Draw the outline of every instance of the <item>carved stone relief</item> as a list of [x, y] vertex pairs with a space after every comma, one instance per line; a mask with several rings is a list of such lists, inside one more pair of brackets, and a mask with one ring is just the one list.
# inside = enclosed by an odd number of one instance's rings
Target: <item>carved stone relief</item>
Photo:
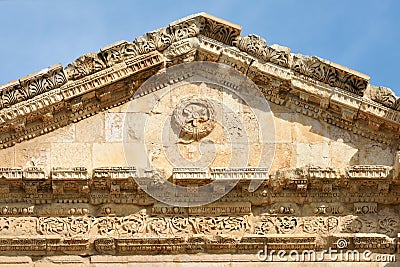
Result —
[[211, 132], [215, 126], [214, 110], [213, 105], [209, 100], [205, 99], [198, 98], [181, 102], [175, 109], [173, 113], [173, 119], [176, 126], [180, 132], [180, 137], [185, 137], [191, 140], [197, 141], [203, 137], [207, 136]]
[[[65, 67], [56, 65], [0, 87], [0, 146], [8, 163], [0, 169], [0, 251], [6, 255], [16, 255], [21, 251], [27, 255], [59, 255], [73, 253], [79, 255], [111, 254], [116, 255], [146, 254], [221, 253], [240, 254], [257, 252], [265, 246], [276, 249], [319, 249], [339, 246], [338, 240], [348, 243], [350, 249], [369, 249], [378, 253], [395, 253], [398, 246], [400, 191], [398, 160], [392, 152], [397, 150], [400, 126], [399, 100], [389, 88], [370, 85], [368, 76], [316, 57], [291, 54], [289, 48], [267, 44], [266, 40], [256, 35], [240, 36], [241, 27], [206, 14], [197, 14], [136, 38], [131, 42], [121, 41], [80, 57]], [[258, 154], [264, 161], [274, 153], [260, 148], [268, 142], [261, 138], [254, 114], [247, 104], [233, 96], [244, 85], [236, 80], [234, 73], [242, 73], [253, 81], [264, 98], [275, 105], [277, 130], [277, 164], [273, 170], [257, 166]], [[139, 95], [134, 93], [148, 78], [164, 72], [167, 67], [195, 61], [213, 61], [231, 67], [228, 73], [203, 72], [205, 79], [222, 83], [232, 91], [228, 92], [210, 84], [193, 82], [193, 73], [189, 71], [149, 83]], [[165, 179], [149, 168], [146, 155], [136, 154], [143, 166], [139, 167], [121, 166], [124, 115], [131, 100], [137, 104], [137, 120], [130, 125], [132, 148], [137, 153], [140, 141], [149, 144], [149, 161], [163, 171]], [[156, 188], [157, 194], [164, 195], [165, 181], [184, 187], [187, 199], [193, 200], [203, 185], [214, 183], [202, 197], [224, 195], [212, 204], [197, 206], [168, 206], [146, 191]], [[182, 155], [189, 163], [215, 152], [215, 160], [208, 167], [168, 165], [162, 150], [164, 143], [157, 143], [160, 131], [160, 123], [165, 121], [166, 128], [176, 130], [166, 136], [180, 147], [174, 155]], [[181, 89], [157, 100], [154, 109], [147, 113], [149, 126], [143, 138], [136, 128], [144, 128], [138, 119], [145, 107], [143, 99], [151, 98], [176, 85]], [[104, 133], [92, 138], [96, 127], [75, 127], [75, 123], [90, 116], [101, 116]], [[249, 137], [249, 161], [243, 164], [244, 147], [231, 151], [227, 139]], [[67, 125], [71, 128], [65, 136], [48, 133]], [[249, 190], [252, 178], [261, 184], [256, 190]], [[240, 167], [227, 167], [233, 156]], [[223, 113], [218, 103], [224, 103], [230, 111]], [[60, 162], [72, 168], [49, 166]], [[97, 163], [97, 159], [107, 159], [105, 167]], [[238, 182], [230, 189], [224, 181]], [[87, 129], [85, 133], [76, 134], [77, 129]], [[23, 142], [36, 137], [37, 143]]]

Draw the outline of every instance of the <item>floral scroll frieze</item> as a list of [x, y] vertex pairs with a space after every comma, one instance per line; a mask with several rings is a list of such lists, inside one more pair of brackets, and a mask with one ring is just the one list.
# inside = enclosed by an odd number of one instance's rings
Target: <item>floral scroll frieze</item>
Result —
[[223, 216], [215, 217], [195, 216], [151, 217], [140, 211], [139, 213], [122, 217], [102, 217], [80, 216], [58, 217], [22, 217], [0, 218], [0, 234], [7, 236], [25, 234], [49, 236], [72, 237], [98, 236], [121, 237], [144, 236], [168, 236], [172, 235], [181, 236], [201, 234], [213, 236], [220, 234], [237, 235], [241, 236], [251, 231], [251, 220], [248, 215], [240, 216]]
[[[106, 253], [117, 254], [156, 253], [161, 250], [166, 253], [203, 252], [207, 251], [214, 253], [222, 250], [231, 252], [261, 250], [265, 244], [274, 248], [291, 249], [305, 246], [310, 249], [316, 247], [326, 247], [339, 237], [352, 235], [348, 241], [353, 246], [363, 247], [369, 239], [380, 243], [385, 242], [385, 247], [377, 246], [376, 249], [393, 250], [397, 234], [400, 228], [400, 222], [395, 211], [385, 209], [376, 214], [333, 216], [287, 216], [263, 214], [257, 215], [227, 216], [149, 216], [143, 208], [136, 213], [125, 216], [106, 216], [96, 217], [92, 216], [42, 217], [7, 217], [0, 218], [0, 251], [13, 251], [17, 250], [32, 251], [51, 251], [55, 253], [70, 251], [75, 251], [85, 253]], [[89, 251], [91, 243], [97, 252]], [[288, 241], [292, 245], [288, 247], [285, 245]], [[369, 233], [368, 237], [363, 233]]]
[[88, 217], [64, 217], [66, 218], [58, 217], [53, 217], [45, 218], [47, 217], [42, 217], [37, 219], [37, 229], [38, 233], [45, 235], [55, 235], [66, 236], [68, 237], [88, 234], [88, 233], [91, 228], [92, 220]]
[[213, 236], [224, 235], [240, 237], [253, 234], [262, 236], [274, 234], [294, 235], [296, 234], [329, 236], [347, 233], [374, 233], [381, 234], [391, 237], [395, 237], [400, 229], [400, 220], [394, 211], [383, 210], [377, 214], [372, 214], [357, 216], [353, 215], [333, 216], [285, 216], [265, 215], [255, 216], [251, 215], [235, 216], [149, 216], [144, 211], [125, 216], [112, 216], [94, 217], [90, 216], [46, 217], [16, 217], [0, 218], [0, 234], [4, 236], [17, 236], [27, 234], [37, 236], [55, 236], [73, 238], [93, 236], [116, 238], [123, 238], [145, 236], [180, 236], [185, 237], [201, 235], [206, 236]]
[[385, 209], [376, 214], [369, 214], [357, 216], [355, 215], [331, 216], [277, 216], [263, 215], [254, 218], [254, 233], [259, 235], [278, 234], [316, 234], [325, 236], [334, 235], [342, 233], [377, 233], [389, 236], [390, 237], [395, 237], [400, 229], [400, 221], [398, 217], [394, 212]]
[[298, 233], [309, 234], [331, 234], [340, 232], [339, 226], [340, 220], [338, 217], [332, 216], [324, 217], [320, 216], [310, 217], [298, 217], [290, 216], [274, 217], [269, 216], [265, 217], [261, 217], [259, 222], [255, 225], [255, 233], [260, 235], [271, 234], [294, 234]]
[[242, 234], [250, 232], [251, 224], [247, 215], [241, 216], [227, 216], [211, 217], [193, 216], [187, 217], [183, 216], [163, 217], [150, 217], [144, 214], [137, 214], [125, 217], [105, 217], [96, 219], [99, 234], [113, 236], [153, 235], [176, 235], [199, 234], [214, 235], [223, 233], [228, 234]]

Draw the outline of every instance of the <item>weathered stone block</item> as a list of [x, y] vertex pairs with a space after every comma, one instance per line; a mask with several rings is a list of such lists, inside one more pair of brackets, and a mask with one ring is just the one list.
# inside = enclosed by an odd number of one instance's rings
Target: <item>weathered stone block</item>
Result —
[[51, 154], [50, 152], [51, 158], [50, 163], [52, 167], [64, 167], [68, 168], [80, 166], [89, 168], [92, 168], [92, 153], [91, 149], [93, 144], [87, 143], [52, 143], [51, 146]]

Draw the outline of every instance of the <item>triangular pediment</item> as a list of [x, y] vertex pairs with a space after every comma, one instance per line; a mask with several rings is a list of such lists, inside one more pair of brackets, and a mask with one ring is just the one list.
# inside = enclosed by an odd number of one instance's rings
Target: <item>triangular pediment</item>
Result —
[[290, 53], [290, 48], [275, 45], [269, 46], [264, 39], [256, 35], [240, 36], [241, 27], [237, 25], [204, 13], [199, 13], [171, 23], [166, 27], [148, 33], [137, 38], [133, 42], [121, 41], [100, 49], [101, 51], [84, 55], [65, 67], [58, 64], [38, 72], [1, 86], [0, 121], [2, 128], [0, 135], [1, 146], [5, 148], [85, 118], [103, 110], [127, 101], [147, 78], [166, 67], [186, 62], [199, 61], [208, 61], [226, 64], [242, 72], [256, 83], [269, 101], [289, 108], [310, 117], [321, 120], [384, 144], [389, 144], [398, 138], [400, 114], [397, 110], [397, 98], [389, 89], [370, 85], [368, 76], [337, 64], [319, 58]]
[[[266, 40], [256, 35], [241, 36], [240, 26], [203, 12], [172, 22], [167, 26], [145, 34], [132, 41], [119, 41], [92, 53], [83, 55], [64, 67], [58, 64], [4, 85], [0, 86], [0, 167], [0, 203], [8, 203], [0, 209], [2, 216], [0, 249], [12, 254], [15, 247], [33, 255], [55, 255], [72, 253], [80, 255], [114, 254], [119, 255], [163, 253], [167, 254], [228, 253], [258, 252], [266, 244], [280, 248], [318, 249], [348, 241], [352, 247], [366, 241], [366, 237], [352, 235], [359, 232], [373, 233], [374, 251], [391, 253], [397, 244], [395, 240], [400, 224], [398, 220], [399, 162], [398, 141], [400, 130], [400, 101], [390, 89], [371, 85], [369, 76], [317, 57], [291, 53], [288, 47], [267, 44]], [[168, 183], [181, 189], [185, 200], [178, 202], [175, 197], [180, 194], [168, 189]], [[30, 234], [29, 238], [15, 237], [16, 233]]]
[[[258, 160], [240, 161], [235, 166], [249, 167], [253, 166], [270, 167], [274, 170], [301, 168], [311, 166], [341, 169], [354, 165], [382, 165], [392, 167], [395, 162], [400, 123], [400, 113], [397, 109], [397, 99], [389, 89], [370, 85], [368, 76], [337, 64], [319, 58], [290, 53], [290, 48], [277, 45], [268, 45], [264, 39], [256, 35], [240, 36], [241, 27], [203, 12], [173, 22], [169, 25], [136, 38], [133, 42], [121, 41], [102, 48], [97, 52], [84, 55], [65, 67], [58, 64], [2, 86], [0, 102], [0, 122], [2, 126], [0, 136], [3, 158], [2, 165], [9, 167], [41, 167], [49, 174], [51, 168], [60, 166], [70, 168], [81, 166], [90, 170], [104, 166], [146, 166], [146, 160], [138, 156], [131, 162], [127, 162], [124, 153], [124, 134], [132, 135], [135, 146], [140, 147], [146, 137], [138, 133], [138, 128], [125, 133], [126, 113], [131, 114], [131, 107], [139, 107], [132, 120], [134, 127], [141, 128], [144, 114], [168, 114], [174, 117], [179, 105], [186, 99], [210, 97], [228, 107], [231, 113], [239, 112], [244, 125], [222, 126], [238, 130], [238, 136], [246, 136], [253, 145], [248, 152], [265, 164], [260, 166]], [[211, 133], [220, 145], [233, 136], [224, 136], [209, 125], [205, 129], [186, 134], [185, 140], [177, 140], [176, 144], [186, 143], [187, 155], [196, 156], [188, 136], [196, 141]], [[239, 94], [264, 101], [271, 116], [270, 121], [249, 115], [244, 110], [254, 107]], [[175, 102], [166, 102], [159, 97], [162, 92], [180, 84], [188, 84], [189, 93], [186, 97], [171, 95]], [[200, 99], [190, 104], [192, 108], [205, 108], [208, 117], [212, 104]], [[206, 67], [199, 73], [187, 66], [196, 62], [218, 66]], [[192, 79], [192, 75], [201, 77], [206, 82], [205, 89], [196, 81]], [[231, 88], [229, 92], [209, 86], [207, 82]], [[242, 155], [244, 147], [239, 146], [236, 151], [230, 151], [228, 155]], [[214, 167], [225, 166], [224, 159], [217, 157]], [[162, 111], [152, 110], [156, 104], [174, 107], [168, 111], [164, 108], [156, 107]], [[256, 140], [258, 131], [267, 131], [259, 144]], [[243, 93], [243, 85], [248, 83], [255, 90]], [[156, 121], [149, 132], [162, 130]], [[150, 153], [157, 154], [157, 146]], [[265, 135], [274, 137], [266, 140]], [[173, 175], [170, 167], [168, 176]], [[260, 146], [270, 147], [264, 150]]]

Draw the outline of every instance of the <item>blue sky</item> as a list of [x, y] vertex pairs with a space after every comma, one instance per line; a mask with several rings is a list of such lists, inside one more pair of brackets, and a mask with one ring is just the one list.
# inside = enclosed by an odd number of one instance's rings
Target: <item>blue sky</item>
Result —
[[155, 29], [165, 26], [170, 22], [194, 13], [206, 12], [243, 26], [242, 35], [254, 33], [264, 37], [269, 45], [276, 43], [291, 48], [291, 52], [318, 56], [370, 75], [372, 84], [389, 87], [400, 96], [400, 54], [398, 50], [400, 43], [400, 0], [329, 0], [231, 1], [165, 1], [142, 1], [114, 0], [110, 1], [78, 0], [0, 0], [0, 54], [1, 58], [0, 71], [0, 85], [59, 62], [65, 66], [76, 58], [86, 53], [97, 51], [102, 47], [119, 40], [131, 41], [136, 37]]

